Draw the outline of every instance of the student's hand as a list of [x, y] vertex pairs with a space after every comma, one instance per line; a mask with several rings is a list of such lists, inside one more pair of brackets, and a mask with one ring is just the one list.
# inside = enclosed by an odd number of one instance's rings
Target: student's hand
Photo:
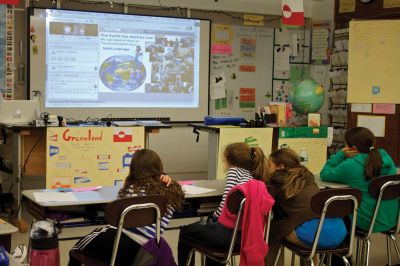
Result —
[[356, 149], [348, 147], [346, 147], [342, 149], [343, 152], [347, 158], [351, 158], [357, 155], [358, 153], [358, 151]]
[[172, 178], [169, 176], [164, 174], [163, 173], [160, 177], [161, 182], [165, 183], [168, 188], [172, 182]]

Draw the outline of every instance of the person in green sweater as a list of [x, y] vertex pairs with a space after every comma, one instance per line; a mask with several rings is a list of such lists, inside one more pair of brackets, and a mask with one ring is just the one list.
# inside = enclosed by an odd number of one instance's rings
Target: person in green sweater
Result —
[[[362, 127], [356, 127], [349, 130], [345, 133], [345, 138], [346, 146], [328, 160], [320, 173], [320, 178], [325, 181], [329, 181], [347, 184], [352, 188], [356, 188], [362, 191], [362, 202], [358, 209], [357, 222], [357, 227], [363, 230], [368, 231], [375, 207], [377, 201], [369, 195], [368, 190], [371, 180], [379, 176], [396, 174], [396, 169], [392, 159], [384, 149], [375, 149], [375, 138], [373, 134], [369, 129]], [[372, 232], [381, 232], [389, 230], [395, 226], [397, 222], [397, 217], [399, 210], [399, 203], [397, 199], [392, 200], [382, 200]]]

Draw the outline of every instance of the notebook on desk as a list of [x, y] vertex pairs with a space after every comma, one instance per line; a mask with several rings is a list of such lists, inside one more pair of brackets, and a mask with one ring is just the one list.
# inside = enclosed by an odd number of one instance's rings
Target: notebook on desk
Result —
[[0, 123], [4, 124], [17, 125], [26, 125], [32, 123], [33, 120], [38, 118], [39, 114], [38, 112], [39, 106], [38, 101], [28, 100], [4, 100], [0, 96]]

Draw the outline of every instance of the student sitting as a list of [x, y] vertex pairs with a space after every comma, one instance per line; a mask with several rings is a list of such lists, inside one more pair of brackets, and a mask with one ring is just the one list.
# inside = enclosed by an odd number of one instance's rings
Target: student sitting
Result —
[[[228, 193], [234, 186], [245, 183], [253, 178], [259, 180], [265, 181], [268, 176], [268, 164], [263, 152], [260, 147], [251, 147], [245, 143], [234, 143], [229, 145], [225, 148], [223, 161], [227, 170], [225, 190], [219, 207], [209, 219], [207, 222], [199, 222], [181, 227], [179, 239], [183, 237], [190, 238], [199, 243], [203, 243], [208, 246], [223, 249], [228, 249], [232, 234], [232, 230], [226, 227], [217, 221], [225, 204]], [[185, 265], [187, 259], [191, 249], [180, 241], [178, 243], [178, 265]], [[209, 259], [208, 258], [205, 265], [221, 265]], [[237, 245], [241, 244], [240, 236], [238, 236]]]
[[[163, 174], [163, 168], [161, 160], [157, 154], [153, 151], [148, 149], [144, 149], [135, 152], [132, 158], [129, 173], [121, 190], [119, 191], [118, 198], [123, 198], [148, 195], [153, 194], [159, 194], [165, 196], [167, 201], [167, 211], [162, 218], [161, 225], [161, 233], [166, 228], [172, 216], [175, 209], [180, 209], [184, 200], [184, 194], [179, 184]], [[110, 261], [116, 232], [116, 228], [109, 226], [96, 229], [93, 232], [79, 240], [72, 249], [82, 251], [91, 256], [103, 261]], [[124, 229], [120, 241], [115, 265], [132, 265], [136, 255], [142, 245], [155, 237], [156, 226], [153, 224], [150, 226], [146, 226], [138, 228], [133, 228], [128, 231]], [[70, 256], [69, 266], [82, 265]]]
[[[384, 149], [375, 149], [375, 138], [373, 134], [369, 129], [362, 127], [356, 127], [346, 131], [345, 136], [346, 147], [333, 156], [327, 161], [320, 174], [321, 180], [343, 183], [348, 185], [352, 188], [356, 188], [362, 190], [362, 202], [358, 209], [357, 222], [357, 227], [368, 231], [376, 204], [376, 200], [369, 195], [368, 190], [371, 180], [382, 175], [391, 175], [396, 174], [396, 169], [392, 159]], [[382, 201], [376, 219], [372, 232], [380, 232], [389, 230], [396, 225], [398, 212], [399, 208], [399, 203], [397, 199]]]
[[[311, 209], [311, 200], [314, 195], [320, 191], [314, 179], [314, 175], [305, 167], [300, 164], [299, 156], [292, 150], [287, 148], [283, 148], [270, 154], [268, 161], [271, 175], [268, 183], [273, 186], [276, 190], [274, 210], [274, 217], [271, 223], [271, 227], [269, 241], [270, 249], [267, 255], [267, 265], [273, 265], [279, 249], [281, 240], [285, 239], [297, 245], [310, 248], [313, 242], [319, 221], [316, 214]], [[346, 234], [346, 229], [342, 218], [326, 218], [321, 233], [318, 247], [324, 247], [328, 248], [340, 245], [344, 239]], [[278, 265], [283, 265], [283, 256], [281, 258]]]

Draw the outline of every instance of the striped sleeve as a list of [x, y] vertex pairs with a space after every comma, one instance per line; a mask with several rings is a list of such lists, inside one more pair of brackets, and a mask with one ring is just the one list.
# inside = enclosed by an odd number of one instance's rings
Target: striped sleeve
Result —
[[[129, 231], [140, 235], [148, 239], [153, 239], [156, 235], [156, 224], [152, 224], [152, 225], [134, 228], [129, 228]], [[165, 215], [162, 217], [161, 222], [161, 235], [167, 227], [172, 217], [175, 210], [172, 206], [168, 206]], [[146, 195], [145, 191], [141, 190], [139, 194], [135, 194], [132, 189], [128, 188], [127, 192], [127, 197], [141, 196], [145, 196]]]
[[252, 178], [252, 177], [251, 173], [247, 170], [239, 168], [230, 168], [227, 173], [225, 187], [221, 202], [218, 208], [214, 213], [214, 216], [218, 218], [220, 215], [224, 206], [226, 198], [230, 190], [235, 186], [246, 182]]

